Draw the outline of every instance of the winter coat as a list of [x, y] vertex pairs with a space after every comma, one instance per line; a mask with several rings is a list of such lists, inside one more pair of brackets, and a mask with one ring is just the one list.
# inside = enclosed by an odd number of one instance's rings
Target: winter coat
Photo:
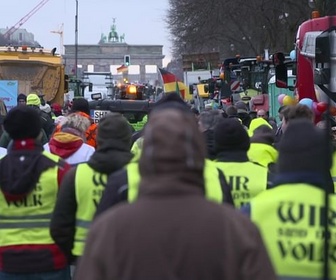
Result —
[[216, 155], [215, 148], [214, 131], [213, 129], [209, 129], [203, 132], [205, 143], [206, 141], [207, 151], [207, 157], [211, 160], [213, 160], [214, 159]]
[[221, 280], [252, 279], [257, 280], [276, 279], [268, 257], [258, 231], [255, 226], [231, 207], [210, 202], [205, 199], [203, 173], [205, 153], [205, 145], [193, 116], [185, 115], [176, 110], [166, 109], [159, 112], [153, 112], [145, 130], [143, 151], [139, 163], [141, 179], [138, 200], [131, 204], [119, 205], [98, 217], [91, 229], [84, 254], [79, 263], [75, 277], [77, 280], [96, 279], [105, 280], [109, 279], [138, 280], [152, 279], [173, 280], [197, 280], [204, 279]]
[[[75, 185], [76, 167], [73, 167], [66, 175], [57, 201], [51, 223], [51, 234], [56, 243], [61, 247], [71, 261], [74, 261], [71, 251], [73, 245], [75, 232], [77, 204], [75, 190]], [[90, 167], [98, 173], [109, 174], [120, 169], [128, 163], [132, 159], [132, 155], [129, 150], [129, 146], [127, 144], [128, 150], [117, 150], [114, 145], [119, 145], [118, 141], [107, 141], [103, 150], [97, 149], [87, 162]]]
[[[15, 205], [27, 200], [27, 198], [36, 188], [44, 188], [44, 196], [36, 195], [37, 199], [41, 199], [40, 203], [44, 202], [43, 206], [48, 207], [52, 207], [56, 201], [56, 196], [53, 196], [54, 192], [52, 186], [40, 184], [40, 180], [42, 173], [45, 178], [47, 172], [56, 168], [58, 187], [61, 183], [65, 173], [69, 170], [70, 166], [60, 158], [56, 156], [52, 159], [48, 157], [48, 153], [44, 152], [42, 146], [32, 139], [14, 141], [12, 148], [8, 150], [8, 154], [0, 159], [0, 189], [6, 200], [6, 204], [13, 203]], [[55, 243], [47, 244], [39, 244], [34, 241], [32, 244], [26, 244], [21, 242], [8, 246], [4, 246], [0, 247], [0, 270], [12, 273], [36, 273], [57, 270], [64, 268], [67, 264], [66, 257], [60, 249]], [[28, 205], [29, 216], [40, 215], [38, 207], [31, 207]], [[1, 212], [1, 215], [9, 215], [12, 208], [2, 204], [2, 209], [6, 208], [7, 210]], [[43, 238], [45, 229], [43, 228], [36, 227], [35, 233], [39, 232]], [[50, 217], [43, 218], [47, 224], [50, 222]], [[17, 230], [25, 231], [23, 227], [18, 226]], [[0, 227], [0, 236], [3, 234], [1, 229], [7, 229]], [[29, 240], [29, 235], [24, 236]], [[27, 232], [32, 229], [27, 228]], [[21, 216], [17, 219], [23, 219]], [[22, 235], [26, 234], [22, 231]]]

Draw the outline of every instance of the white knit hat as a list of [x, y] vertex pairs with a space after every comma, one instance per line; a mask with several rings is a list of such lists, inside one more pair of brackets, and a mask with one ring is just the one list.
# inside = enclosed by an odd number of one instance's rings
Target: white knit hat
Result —
[[45, 105], [40, 105], [40, 109], [46, 113], [49, 114], [51, 112], [51, 108], [49, 104], [46, 103]]

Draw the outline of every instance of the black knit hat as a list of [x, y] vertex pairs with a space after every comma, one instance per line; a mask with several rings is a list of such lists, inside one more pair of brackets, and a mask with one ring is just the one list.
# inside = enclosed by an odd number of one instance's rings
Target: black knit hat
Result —
[[245, 102], [241, 101], [237, 101], [235, 104], [235, 106], [237, 109], [238, 113], [247, 113], [247, 106]]
[[166, 95], [158, 101], [155, 104], [152, 110], [161, 110], [169, 108], [179, 109], [180, 110], [191, 113], [190, 108], [184, 101], [177, 93], [171, 93]]
[[90, 114], [89, 102], [84, 98], [76, 98], [72, 100], [71, 112], [83, 112], [87, 114], [87, 115], [91, 115]]
[[279, 144], [278, 171], [282, 173], [285, 172], [313, 172], [322, 173], [331, 167], [331, 161], [327, 155], [327, 144], [326, 137], [323, 133], [323, 130], [316, 128], [311, 121], [304, 119], [291, 120]]
[[109, 113], [101, 119], [98, 125], [97, 140], [97, 150], [103, 150], [116, 149], [120, 151], [130, 151], [131, 145], [131, 138], [132, 132], [131, 127], [124, 116], [119, 113]]
[[28, 139], [36, 139], [42, 129], [40, 117], [37, 110], [29, 106], [17, 106], [10, 110], [7, 115], [4, 121], [4, 128], [5, 130], [13, 140]]
[[24, 100], [26, 103], [27, 99], [27, 96], [25, 94], [21, 93], [17, 96], [17, 103], [19, 103], [19, 100]]
[[238, 119], [234, 118], [228, 118], [224, 119], [220, 119], [216, 125], [214, 131], [215, 148], [217, 153], [223, 151], [245, 151], [247, 152], [250, 146], [250, 140], [246, 130]]

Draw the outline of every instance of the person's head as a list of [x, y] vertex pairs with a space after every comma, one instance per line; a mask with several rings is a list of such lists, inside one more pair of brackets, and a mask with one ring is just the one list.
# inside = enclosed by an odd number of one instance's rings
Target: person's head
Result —
[[190, 109], [193, 114], [194, 114], [197, 119], [200, 113], [199, 110], [198, 110], [194, 107], [193, 107]]
[[254, 130], [252, 135], [250, 138], [251, 143], [261, 143], [271, 145], [273, 145], [275, 140], [275, 135], [274, 131], [270, 126], [266, 125], [261, 125]]
[[255, 130], [261, 126], [266, 125], [264, 126], [268, 126], [271, 130], [272, 128], [268, 121], [261, 117], [260, 118], [256, 118], [251, 120], [248, 130], [248, 133], [249, 137], [252, 137], [254, 133]]
[[246, 130], [238, 119], [232, 118], [228, 118], [226, 119], [222, 119], [218, 121], [214, 129], [215, 150], [217, 154], [222, 152], [233, 151], [239, 151], [247, 153], [250, 146], [250, 140]]
[[27, 100], [27, 96], [25, 94], [21, 93], [20, 93], [17, 98], [17, 105], [26, 105]]
[[159, 109], [172, 108], [176, 108], [184, 110], [190, 111], [190, 109], [189, 107], [180, 96], [179, 94], [175, 93], [170, 93], [165, 95], [161, 98], [161, 99], [157, 101], [149, 112], [148, 114], [150, 119], [150, 117], [151, 111]]
[[50, 114], [51, 112], [51, 108], [49, 104], [45, 103], [43, 106], [41, 103], [40, 108], [40, 110], [46, 113], [46, 114]]
[[41, 105], [41, 101], [38, 95], [34, 93], [30, 93], [27, 97], [27, 100], [26, 105], [28, 106], [32, 106], [39, 107]]
[[267, 115], [265, 110], [261, 109], [257, 111], [257, 116], [258, 118], [262, 118], [267, 119]]
[[204, 132], [208, 130], [213, 129], [215, 125], [219, 119], [223, 118], [221, 112], [218, 110], [213, 110], [209, 111], [202, 111], [199, 116], [198, 120], [199, 128], [201, 132]]
[[89, 119], [85, 117], [80, 115], [81, 114], [72, 113], [65, 117], [63, 124], [62, 122], [61, 131], [64, 132], [69, 133], [77, 136], [83, 139], [83, 140], [87, 140], [85, 134], [91, 123]]
[[283, 117], [282, 130], [285, 131], [288, 125], [292, 120], [297, 119], [305, 119], [313, 123], [314, 121], [314, 114], [312, 110], [310, 109], [305, 105], [299, 104], [295, 104], [297, 105], [286, 106], [284, 110], [282, 111], [283, 115]]
[[257, 112], [253, 110], [252, 111], [248, 111], [250, 112], [248, 113], [251, 119], [251, 120], [257, 118]]
[[16, 106], [8, 112], [7, 116], [4, 120], [4, 127], [5, 131], [9, 134], [10, 138], [14, 140], [36, 139], [39, 135], [42, 128], [41, 123], [40, 117], [37, 111], [29, 106]]
[[156, 176], [161, 179], [168, 175], [178, 179], [187, 178], [188, 183], [197, 182], [203, 185], [203, 170], [206, 153], [205, 143], [204, 139], [199, 130], [193, 114], [189, 111], [178, 108], [166, 108], [161, 110], [153, 110], [144, 132], [144, 138], [143, 147], [140, 159], [140, 172], [143, 177], [149, 177]]
[[114, 149], [120, 151], [124, 151], [129, 152], [131, 148], [131, 142], [132, 130], [126, 118], [122, 114], [118, 113], [109, 113], [103, 117], [100, 121], [98, 125], [97, 138], [97, 151], [106, 151]]
[[248, 109], [246, 103], [242, 101], [237, 101], [235, 104], [236, 109], [237, 107], [237, 113], [240, 114], [248, 114], [247, 109]]
[[81, 97], [82, 98], [74, 98], [72, 102], [71, 110], [72, 114], [74, 112], [82, 112], [88, 115], [90, 115], [90, 112], [89, 103], [86, 99]]
[[280, 106], [278, 110], [278, 116], [281, 122], [283, 119], [283, 111], [285, 110], [286, 106], [284, 105], [282, 106]]
[[62, 114], [62, 109], [61, 105], [60, 105], [57, 103], [53, 103], [51, 106], [52, 111], [56, 117], [61, 116]]
[[153, 109], [160, 107], [162, 107], [160, 108], [166, 107], [167, 104], [171, 102], [176, 102], [184, 105], [189, 108], [188, 106], [181, 97], [178, 93], [174, 92], [170, 93], [165, 95], [160, 99], [156, 102]]
[[290, 121], [286, 130], [283, 135], [279, 145], [278, 171], [282, 173], [290, 173], [297, 172], [311, 174], [318, 173], [323, 175], [323, 173], [331, 168], [331, 159], [327, 155], [327, 140], [326, 133], [322, 130], [314, 126], [313, 122], [305, 118], [300, 119], [294, 119]]
[[238, 117], [238, 112], [236, 107], [232, 105], [228, 106], [225, 110], [226, 113], [229, 118], [236, 117]]

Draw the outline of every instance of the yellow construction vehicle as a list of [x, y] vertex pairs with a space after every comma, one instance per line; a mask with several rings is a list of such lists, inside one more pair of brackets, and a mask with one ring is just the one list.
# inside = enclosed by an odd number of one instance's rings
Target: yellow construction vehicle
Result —
[[65, 74], [65, 71], [61, 56], [55, 53], [56, 49], [50, 50], [46, 50], [41, 47], [15, 46], [6, 46], [4, 47], [0, 47], [0, 80], [17, 81], [18, 83], [18, 93], [23, 93], [27, 95], [32, 92], [43, 96], [44, 100], [63, 105], [64, 99], [64, 95], [68, 90], [68, 78]]

